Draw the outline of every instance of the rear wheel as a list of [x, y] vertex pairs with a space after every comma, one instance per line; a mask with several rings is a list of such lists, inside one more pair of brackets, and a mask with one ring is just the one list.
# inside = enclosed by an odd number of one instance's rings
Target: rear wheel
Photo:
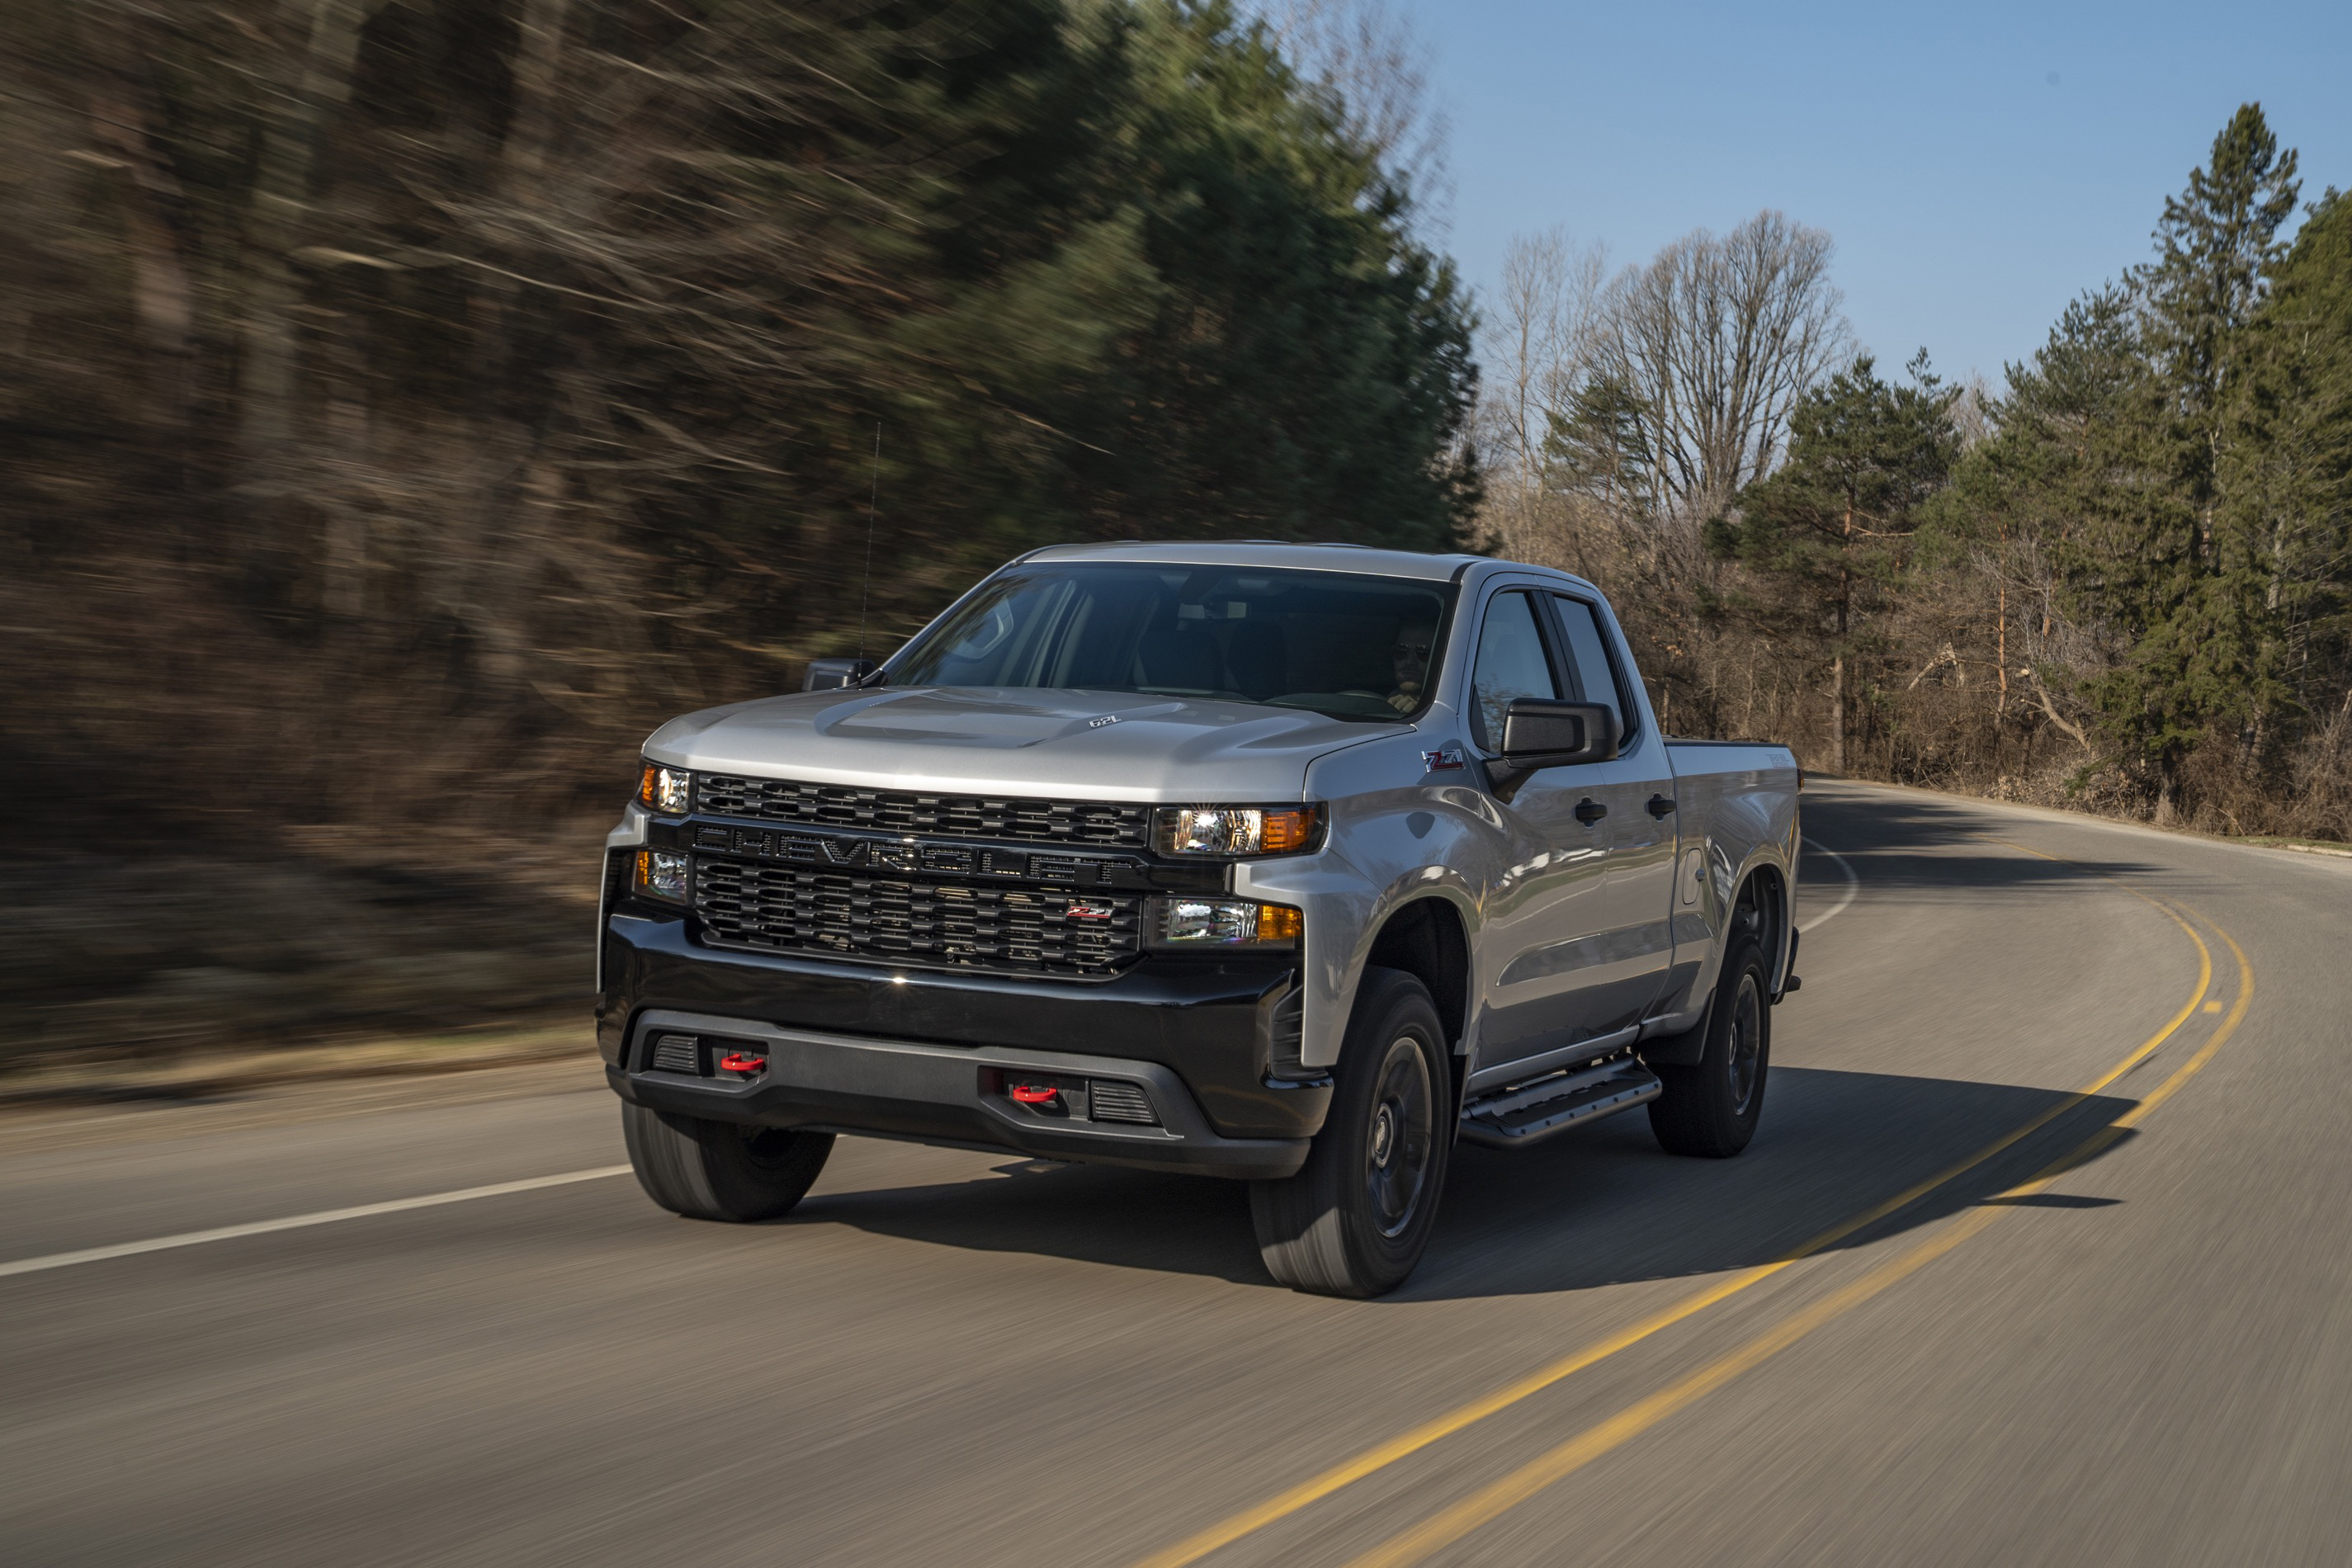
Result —
[[1401, 1283], [1418, 1263], [1432, 1231], [1452, 1143], [1449, 1065], [1444, 1031], [1430, 994], [1417, 979], [1401, 971], [1367, 970], [1343, 1047], [1328, 1116], [1299, 1173], [1288, 1178], [1252, 1184], [1252, 1212], [1263, 1260], [1276, 1280], [1301, 1291], [1352, 1298], [1377, 1297]]
[[1770, 1026], [1769, 985], [1762, 949], [1751, 933], [1736, 934], [1726, 955], [1705, 1026], [1706, 1034], [1699, 1059], [1688, 1067], [1661, 1066], [1654, 1069], [1664, 1087], [1648, 1108], [1654, 1136], [1669, 1153], [1721, 1159], [1740, 1153], [1752, 1139], [1759, 1119], [1769, 1068]]
[[773, 1217], [790, 1211], [806, 1193], [823, 1169], [835, 1141], [832, 1134], [756, 1127], [661, 1112], [630, 1102], [623, 1102], [624, 1131], [633, 1167], [643, 1189], [658, 1205], [688, 1217], [740, 1223]]

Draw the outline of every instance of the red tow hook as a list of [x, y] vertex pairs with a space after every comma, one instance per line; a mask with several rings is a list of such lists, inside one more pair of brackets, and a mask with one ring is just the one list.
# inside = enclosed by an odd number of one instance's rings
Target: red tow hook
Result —
[[1045, 1085], [1013, 1083], [1007, 1086], [1009, 1096], [1015, 1103], [1047, 1108], [1058, 1106], [1061, 1092], [1057, 1088]]
[[750, 1075], [763, 1071], [768, 1063], [765, 1055], [756, 1055], [738, 1051], [727, 1053], [720, 1058], [718, 1066], [719, 1071]]

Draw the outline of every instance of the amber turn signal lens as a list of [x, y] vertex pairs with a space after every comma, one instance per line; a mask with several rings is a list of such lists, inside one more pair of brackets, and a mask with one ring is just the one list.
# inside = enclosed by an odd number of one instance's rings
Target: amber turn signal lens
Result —
[[1270, 854], [1292, 853], [1306, 848], [1313, 838], [1318, 815], [1317, 807], [1307, 806], [1298, 808], [1265, 811], [1263, 821], [1261, 845], [1263, 852]]
[[1303, 910], [1292, 907], [1261, 904], [1258, 909], [1256, 926], [1257, 940], [1262, 942], [1297, 941], [1303, 934]]

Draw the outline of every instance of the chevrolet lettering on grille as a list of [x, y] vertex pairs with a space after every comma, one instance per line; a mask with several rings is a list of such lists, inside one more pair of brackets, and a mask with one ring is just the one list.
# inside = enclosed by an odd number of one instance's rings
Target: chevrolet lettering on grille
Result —
[[839, 868], [1037, 882], [1054, 885], [1143, 888], [1149, 882], [1142, 863], [1132, 857], [1047, 852], [911, 839], [704, 826], [693, 833], [694, 847], [754, 859]]

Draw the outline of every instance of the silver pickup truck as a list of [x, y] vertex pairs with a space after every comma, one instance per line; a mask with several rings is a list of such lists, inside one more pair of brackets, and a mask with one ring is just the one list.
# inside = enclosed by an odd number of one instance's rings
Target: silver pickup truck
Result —
[[1426, 1247], [1455, 1139], [1512, 1149], [1641, 1103], [1667, 1151], [1717, 1158], [1740, 1152], [1757, 1127], [1769, 1061], [1770, 1008], [1794, 981], [1799, 769], [1784, 748], [1663, 737], [1613, 615], [1591, 584], [1551, 570], [1483, 558], [1253, 542], [1082, 545], [1034, 551], [986, 578], [885, 662], [818, 661], [805, 690], [681, 717], [646, 742], [637, 793], [607, 844], [598, 967], [600, 1046], [635, 1170], [653, 1201], [683, 1215], [751, 1221], [792, 1208], [843, 1131], [1249, 1180], [1261, 1255], [1276, 1279], [1304, 1290], [1367, 1297], [1402, 1282]]

